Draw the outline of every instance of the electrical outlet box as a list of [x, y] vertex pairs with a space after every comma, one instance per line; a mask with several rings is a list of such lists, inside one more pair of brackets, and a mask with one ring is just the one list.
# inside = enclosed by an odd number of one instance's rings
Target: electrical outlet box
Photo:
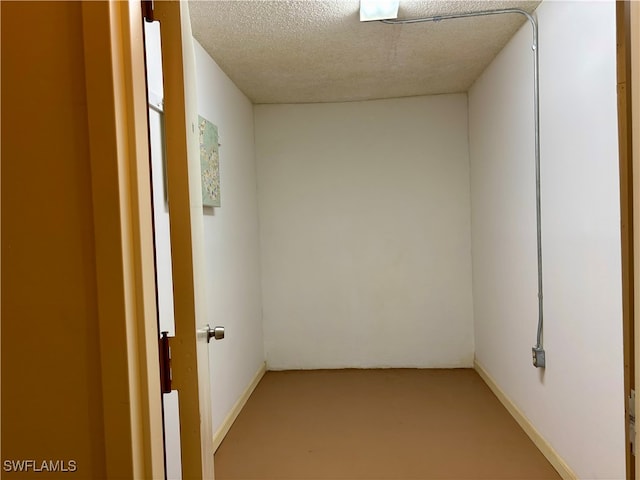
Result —
[[533, 361], [533, 365], [538, 368], [545, 368], [545, 352], [543, 348], [541, 347], [533, 347], [532, 350]]

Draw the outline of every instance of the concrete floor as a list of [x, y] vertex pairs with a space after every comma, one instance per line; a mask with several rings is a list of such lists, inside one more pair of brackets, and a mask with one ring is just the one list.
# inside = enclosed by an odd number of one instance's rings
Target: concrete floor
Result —
[[561, 478], [473, 369], [438, 370], [391, 369], [387, 370], [329, 370], [268, 372], [261, 381], [215, 455], [216, 480], [294, 479], [298, 480], [323, 479], [491, 479], [557, 479]]

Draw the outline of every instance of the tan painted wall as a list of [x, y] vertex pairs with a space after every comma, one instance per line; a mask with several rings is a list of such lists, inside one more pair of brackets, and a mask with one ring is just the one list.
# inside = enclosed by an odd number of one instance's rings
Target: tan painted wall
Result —
[[[60, 3], [1, 2], [2, 129], [1, 216], [2, 240], [2, 346], [2, 478], [14, 478], [4, 470], [6, 460], [60, 460], [77, 462], [77, 473], [58, 474], [65, 478], [99, 478], [105, 475], [105, 463], [93, 221], [84, 67], [81, 2]], [[42, 472], [33, 477], [43, 478]]]

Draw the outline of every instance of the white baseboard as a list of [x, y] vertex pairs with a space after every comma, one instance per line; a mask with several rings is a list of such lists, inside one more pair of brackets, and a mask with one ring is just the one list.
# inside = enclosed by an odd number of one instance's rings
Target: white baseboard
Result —
[[545, 439], [524, 414], [513, 402], [497, 384], [494, 380], [478, 362], [474, 360], [474, 368], [496, 396], [508, 411], [564, 480], [578, 480], [577, 476], [561, 457]]
[[259, 368], [251, 382], [237, 401], [221, 425], [215, 433], [213, 439], [214, 453], [218, 449], [225, 437], [246, 403], [252, 393], [266, 372], [266, 361]]

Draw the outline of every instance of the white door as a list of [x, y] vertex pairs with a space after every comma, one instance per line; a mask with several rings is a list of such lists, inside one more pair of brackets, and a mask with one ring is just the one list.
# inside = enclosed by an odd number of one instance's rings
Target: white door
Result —
[[[175, 333], [173, 293], [173, 280], [171, 262], [170, 225], [167, 194], [163, 99], [162, 64], [159, 21], [144, 22], [145, 38], [146, 73], [147, 79], [149, 134], [152, 186], [154, 245], [159, 333], [174, 337]], [[166, 479], [171, 480], [182, 480], [180, 441], [180, 429], [178, 391], [172, 390], [162, 394], [164, 444]]]
[[[160, 34], [162, 46], [163, 108], [163, 123], [159, 117], [155, 121], [164, 124], [164, 142], [166, 166], [166, 201], [168, 205], [171, 261], [169, 272], [173, 286], [173, 315], [175, 336], [171, 339], [172, 363], [172, 388], [177, 391], [179, 423], [179, 444], [170, 430], [167, 431], [166, 447], [168, 460], [168, 477], [177, 476], [172, 456], [179, 452], [182, 478], [195, 479], [213, 479], [213, 452], [209, 380], [207, 311], [205, 291], [202, 211], [199, 150], [195, 85], [195, 58], [187, 2], [154, 2], [154, 16], [160, 23]], [[165, 398], [169, 423], [174, 412], [170, 406], [171, 398]]]

